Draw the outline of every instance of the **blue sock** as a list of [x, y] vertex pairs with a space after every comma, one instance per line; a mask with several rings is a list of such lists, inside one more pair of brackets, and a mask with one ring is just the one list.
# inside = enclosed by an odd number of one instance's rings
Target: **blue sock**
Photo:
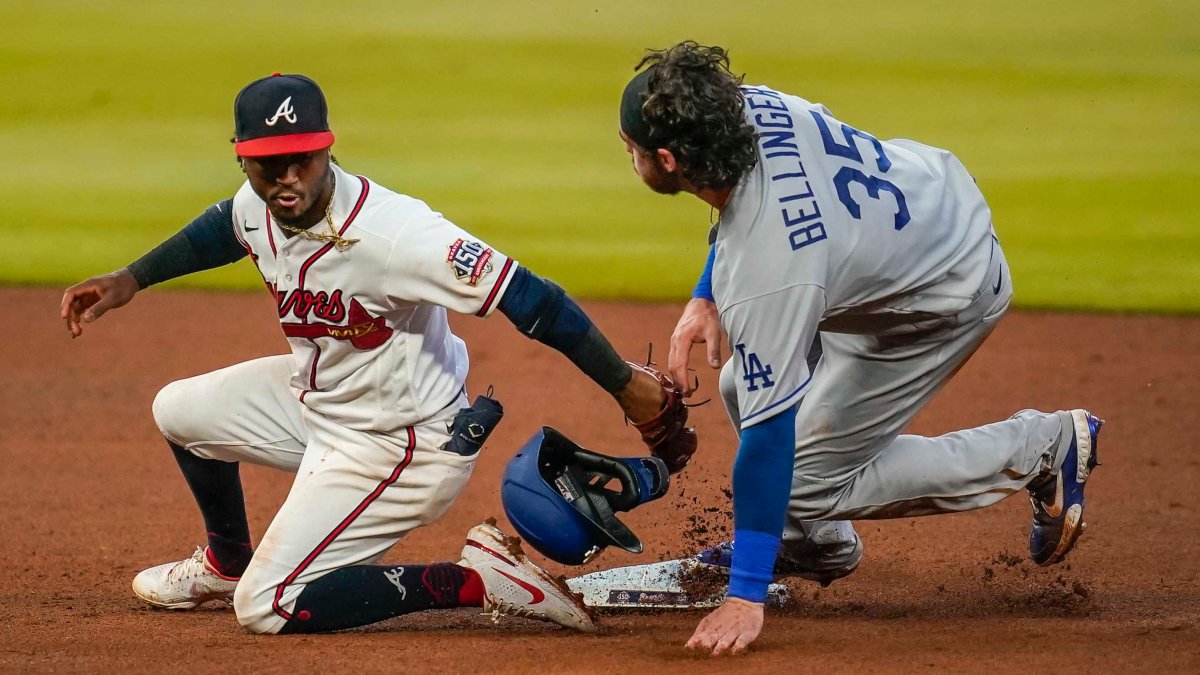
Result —
[[449, 562], [430, 565], [354, 566], [335, 570], [306, 585], [295, 603], [291, 616], [280, 633], [310, 633], [340, 630], [369, 624], [416, 611], [481, 605], [482, 587], [478, 574], [471, 570]]
[[222, 575], [236, 578], [241, 576], [253, 556], [238, 463], [199, 458], [181, 447], [168, 441], [169, 445], [200, 510], [205, 524], [211, 561]]

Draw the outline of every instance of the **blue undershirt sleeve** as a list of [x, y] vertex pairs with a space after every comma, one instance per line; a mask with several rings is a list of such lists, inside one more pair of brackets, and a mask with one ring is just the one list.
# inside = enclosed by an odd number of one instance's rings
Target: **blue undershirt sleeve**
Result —
[[554, 282], [540, 278], [522, 265], [517, 270], [500, 300], [498, 308], [525, 336], [539, 341], [562, 353], [585, 374], [607, 391], [614, 395], [623, 390], [632, 377], [632, 371], [582, 309]]
[[765, 600], [785, 524], [787, 508], [790, 497], [794, 465], [796, 404], [765, 420], [742, 430], [733, 472], [734, 544], [729, 591], [729, 596], [760, 603]]
[[188, 274], [232, 263], [246, 256], [247, 252], [241, 245], [234, 234], [232, 218], [232, 199], [227, 199], [210, 207], [180, 231], [151, 251], [132, 263], [128, 267], [142, 289], [157, 283]]
[[694, 290], [692, 297], [711, 301], [715, 301], [712, 289], [712, 269], [715, 257], [715, 245], [709, 247], [710, 248], [705, 266]]

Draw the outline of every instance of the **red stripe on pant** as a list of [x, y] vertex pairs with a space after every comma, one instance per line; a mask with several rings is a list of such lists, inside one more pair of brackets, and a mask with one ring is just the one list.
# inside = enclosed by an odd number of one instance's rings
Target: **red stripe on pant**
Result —
[[282, 583], [277, 586], [272, 605], [275, 613], [286, 620], [290, 620], [293, 616], [279, 605], [284, 592], [335, 539], [382, 494], [385, 489], [395, 483], [412, 459], [415, 446], [415, 433], [412, 427], [406, 428], [408, 441], [404, 457], [387, 478], [383, 481], [328, 535], [318, 545]]

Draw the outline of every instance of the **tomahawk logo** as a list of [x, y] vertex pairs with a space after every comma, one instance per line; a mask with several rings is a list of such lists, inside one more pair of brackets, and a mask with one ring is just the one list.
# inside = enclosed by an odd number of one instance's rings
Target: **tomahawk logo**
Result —
[[400, 580], [404, 572], [405, 568], [403, 567], [397, 567], [393, 569], [384, 571], [384, 575], [398, 590], [402, 600], [406, 599], [406, 589], [402, 584]]
[[273, 117], [265, 120], [266, 125], [272, 127], [276, 125], [281, 116], [289, 123], [294, 124], [298, 121], [293, 109], [291, 103], [292, 97], [289, 96], [281, 103]]

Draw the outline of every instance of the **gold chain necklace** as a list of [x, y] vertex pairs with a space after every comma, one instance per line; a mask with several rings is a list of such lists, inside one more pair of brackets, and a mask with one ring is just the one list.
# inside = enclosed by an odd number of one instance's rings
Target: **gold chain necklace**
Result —
[[310, 230], [290, 226], [276, 219], [276, 223], [285, 230], [312, 240], [333, 243], [335, 248], [340, 252], [348, 250], [353, 244], [358, 243], [361, 239], [353, 238], [344, 238], [339, 235], [332, 218], [332, 205], [336, 189], [336, 176], [334, 176], [334, 183], [327, 206], [325, 214], [325, 220], [329, 229], [329, 233], [321, 232], [314, 232]]

